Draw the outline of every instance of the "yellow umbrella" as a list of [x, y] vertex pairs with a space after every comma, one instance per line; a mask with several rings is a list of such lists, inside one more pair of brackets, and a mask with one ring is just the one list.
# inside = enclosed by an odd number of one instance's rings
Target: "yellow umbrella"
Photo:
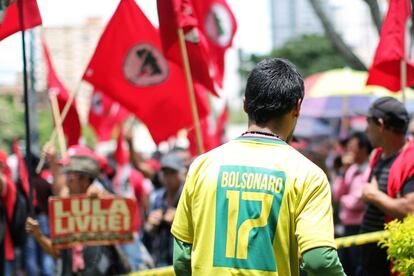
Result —
[[[374, 100], [380, 97], [387, 96], [392, 96], [402, 101], [402, 92], [394, 93], [380, 86], [366, 86], [365, 84], [369, 73], [362, 71], [356, 71], [348, 68], [331, 70], [313, 75], [305, 79], [305, 98], [302, 105], [302, 115], [316, 117], [322, 117], [326, 118], [333, 117], [341, 117], [354, 114], [357, 112], [366, 111]], [[411, 89], [406, 89], [406, 105], [408, 110], [414, 111], [414, 91]]]

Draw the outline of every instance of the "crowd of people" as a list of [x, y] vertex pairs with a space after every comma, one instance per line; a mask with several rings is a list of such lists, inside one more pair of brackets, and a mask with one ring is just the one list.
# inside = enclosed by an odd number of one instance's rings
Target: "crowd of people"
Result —
[[[28, 233], [17, 242], [11, 234], [14, 224], [13, 218], [19, 214], [15, 213], [19, 195], [28, 201], [29, 195], [24, 193], [18, 171], [18, 164], [13, 161], [14, 155], [7, 157], [5, 151], [1, 151], [0, 167], [1, 209], [2, 218], [1, 231], [2, 256], [5, 261], [1, 263], [2, 275], [57, 275], [70, 275], [80, 271], [85, 275], [109, 275], [158, 267], [172, 264], [172, 246], [173, 242], [170, 230], [190, 159], [189, 152], [178, 147], [162, 155], [158, 153], [146, 159], [133, 150], [132, 135], [125, 135], [130, 151], [130, 162], [121, 165], [116, 162], [113, 155], [105, 157], [84, 146], [76, 145], [69, 147], [66, 156], [60, 159], [54, 146], [50, 144], [45, 145], [43, 152], [47, 162], [40, 173], [34, 173], [32, 178], [34, 191], [34, 216], [26, 205], [27, 220], [23, 226]], [[48, 198], [52, 196], [64, 197], [82, 194], [93, 197], [99, 197], [109, 195], [119, 195], [125, 197], [131, 197], [136, 200], [138, 209], [135, 228], [134, 241], [130, 243], [122, 243], [111, 246], [76, 246], [70, 249], [58, 250], [53, 247], [49, 235]], [[34, 169], [37, 165], [40, 159], [32, 155]], [[94, 262], [103, 258], [107, 262]]]
[[[231, 267], [272, 271], [275, 257], [277, 261], [276, 269], [291, 276], [298, 265], [310, 275], [318, 275], [326, 269], [337, 275], [390, 275], [390, 264], [385, 249], [378, 247], [376, 243], [341, 249], [336, 256], [333, 234], [337, 237], [384, 230], [384, 223], [396, 218], [400, 219], [414, 212], [414, 119], [409, 124], [409, 116], [403, 104], [391, 97], [377, 99], [365, 115], [367, 119], [366, 132], [351, 132], [349, 136], [334, 143], [316, 142], [324, 147], [318, 156], [309, 153], [309, 148], [297, 141], [291, 142], [291, 135], [300, 111], [300, 104], [303, 97], [303, 80], [290, 63], [280, 59], [261, 62], [249, 78], [246, 93], [245, 109], [249, 117], [249, 131], [224, 146], [194, 160], [187, 149], [175, 148], [164, 154], [158, 152], [147, 158], [135, 151], [131, 133], [125, 135], [129, 150], [129, 162], [117, 165], [114, 155], [103, 156], [82, 145], [69, 147], [66, 156], [59, 157], [52, 143], [45, 145], [43, 151], [47, 162], [40, 173], [33, 172], [32, 179], [34, 193], [33, 202], [27, 202], [29, 196], [23, 187], [19, 165], [13, 157], [0, 150], [0, 259], [5, 260], [0, 265], [0, 275], [111, 275], [170, 265], [174, 264], [178, 275], [186, 275], [195, 269], [202, 274], [223, 270], [207, 267], [213, 262], [215, 267]], [[52, 196], [66, 197], [81, 194], [93, 197], [117, 195], [136, 199], [138, 209], [133, 242], [101, 246], [80, 246], [59, 250], [54, 247], [50, 239], [48, 198]], [[260, 239], [245, 252], [238, 248], [235, 253], [226, 248], [236, 236], [228, 235], [227, 241], [218, 239], [221, 230], [227, 231], [231, 221], [226, 212], [222, 217], [212, 216], [222, 207], [224, 213], [237, 195], [228, 187], [237, 187], [243, 179], [243, 173], [252, 173], [256, 176], [270, 178], [275, 175], [275, 182], [270, 181], [249, 191], [238, 188], [245, 202], [264, 201], [260, 214], [269, 206], [269, 226], [258, 221], [256, 227], [263, 227], [274, 235], [284, 233], [285, 242], [281, 237], [275, 238], [277, 245], [267, 244], [262, 232], [254, 232]], [[267, 91], [268, 74], [280, 74], [280, 81], [272, 88], [276, 91]], [[240, 206], [241, 210], [247, 214], [256, 205]], [[26, 235], [15, 235], [21, 228], [23, 216]], [[26, 200], [27, 204], [22, 216], [18, 206]], [[275, 253], [270, 261], [259, 252]], [[301, 250], [301, 263], [291, 258]], [[323, 171], [306, 160], [300, 152], [321, 167]], [[32, 168], [37, 166], [39, 158], [32, 156]], [[268, 164], [274, 164], [280, 170], [271, 172]], [[285, 106], [276, 104], [266, 107], [272, 101], [284, 102]], [[287, 256], [278, 255], [274, 248], [282, 250]], [[207, 184], [218, 180], [211, 177], [219, 177], [221, 184]], [[264, 203], [271, 194], [271, 206]], [[247, 251], [255, 249], [255, 253], [247, 257]], [[293, 93], [280, 95], [281, 91]], [[250, 259], [256, 253], [258, 259]], [[236, 220], [235, 227], [241, 227]], [[241, 177], [232, 179], [230, 175]]]

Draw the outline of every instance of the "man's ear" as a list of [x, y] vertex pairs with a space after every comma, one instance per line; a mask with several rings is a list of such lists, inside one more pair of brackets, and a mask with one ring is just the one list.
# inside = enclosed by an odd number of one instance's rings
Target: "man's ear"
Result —
[[378, 120], [379, 126], [382, 131], [385, 129], [385, 123], [383, 119], [384, 118], [378, 118]]
[[243, 99], [243, 109], [245, 113], [247, 113], [247, 109], [246, 100], [244, 96]]
[[293, 112], [293, 116], [295, 117], [299, 117], [300, 113], [301, 103], [302, 103], [302, 99], [299, 99], [295, 106], [294, 107], [292, 111]]

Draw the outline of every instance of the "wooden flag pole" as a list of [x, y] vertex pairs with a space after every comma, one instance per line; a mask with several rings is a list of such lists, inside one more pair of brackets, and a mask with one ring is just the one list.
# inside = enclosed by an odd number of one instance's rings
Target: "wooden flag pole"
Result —
[[55, 129], [57, 129], [57, 133], [60, 151], [61, 152], [61, 156], [65, 156], [66, 154], [66, 145], [62, 124], [62, 118], [60, 113], [56, 94], [54, 93], [49, 93], [50, 103], [51, 101], [52, 113], [54, 118], [55, 124]]
[[201, 129], [198, 112], [196, 103], [195, 96], [194, 88], [192, 80], [191, 71], [187, 50], [185, 43], [185, 39], [184, 32], [182, 28], [178, 28], [178, 34], [183, 63], [184, 67], [187, 85], [190, 97], [190, 100], [193, 117], [196, 136], [198, 154], [202, 154], [204, 151], [202, 137], [201, 133]]
[[[71, 106], [78, 93], [79, 89], [80, 91], [81, 81], [74, 93], [69, 93], [69, 97], [60, 115], [61, 120], [60, 121], [55, 123], [55, 126], [49, 139], [47, 143], [54, 143], [57, 133], [57, 129], [62, 127], [63, 121], [64, 121]], [[45, 156], [42, 152], [41, 158], [36, 169], [36, 173], [40, 173], [44, 165], [45, 161]]]

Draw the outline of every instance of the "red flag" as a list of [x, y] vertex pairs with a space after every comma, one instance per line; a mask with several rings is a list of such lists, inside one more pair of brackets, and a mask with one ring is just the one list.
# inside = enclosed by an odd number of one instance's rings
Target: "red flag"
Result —
[[195, 10], [198, 20], [200, 29], [207, 39], [209, 51], [209, 56], [212, 68], [213, 68], [213, 75], [216, 83], [221, 87], [223, 83], [224, 67], [224, 58], [226, 50], [231, 47], [235, 33], [237, 29], [237, 23], [234, 15], [225, 0], [193, 0]]
[[114, 154], [114, 158], [117, 163], [118, 166], [122, 166], [129, 163], [129, 154], [128, 149], [125, 148], [124, 138], [123, 134], [123, 130], [122, 127], [120, 127], [117, 140], [117, 147]]
[[[211, 116], [207, 117], [200, 121], [201, 134], [203, 142], [204, 151], [208, 151], [219, 146], [224, 143], [223, 139], [224, 131], [228, 116], [228, 112], [227, 105], [225, 105], [224, 109], [217, 118], [215, 124], [211, 122], [215, 120]], [[187, 138], [189, 141], [189, 150], [192, 156], [198, 156], [197, 143], [195, 129], [191, 129], [188, 133]], [[208, 104], [208, 97], [206, 97], [202, 100]], [[200, 89], [197, 84], [195, 89]]]
[[[201, 134], [203, 143], [203, 148], [205, 152], [209, 151], [214, 148], [218, 146], [216, 143], [215, 135], [213, 126], [211, 124], [208, 117], [206, 117], [200, 121]], [[187, 135], [187, 139], [189, 140], [189, 150], [192, 156], [196, 156], [200, 153], [198, 153], [197, 142], [195, 130], [194, 128], [189, 131]]]
[[213, 80], [210, 75], [208, 51], [208, 45], [205, 38], [198, 28], [198, 22], [195, 16], [192, 4], [190, 0], [157, 0], [158, 13], [161, 39], [164, 52], [167, 59], [179, 65], [183, 68], [182, 57], [178, 35], [178, 28], [183, 28], [190, 65], [193, 80], [199, 83], [215, 95], [218, 95], [215, 89]]
[[103, 93], [94, 89], [91, 99], [91, 103], [89, 111], [88, 121], [90, 125], [94, 129], [99, 142], [110, 140], [112, 132], [116, 125], [121, 123], [129, 116], [129, 112], [118, 103], [114, 101]]
[[25, 162], [19, 148], [18, 141], [19, 140], [14, 140], [13, 145], [13, 151], [15, 154], [17, 158], [18, 162], [18, 170], [20, 181], [21, 179], [22, 188], [27, 197], [28, 195], [29, 197], [29, 191], [30, 187], [29, 183], [28, 172]]
[[[48, 89], [49, 93], [56, 93], [60, 112], [62, 113], [67, 101], [69, 100], [69, 95], [67, 91], [63, 85], [58, 78], [54, 70], [48, 51], [47, 47], [44, 41], [42, 41], [43, 51], [46, 64], [48, 72]], [[62, 124], [65, 135], [67, 139], [68, 146], [75, 145], [79, 143], [79, 139], [81, 135], [81, 129], [80, 122], [77, 111], [76, 107], [76, 103], [74, 99], [71, 105], [67, 114]]]
[[[19, 9], [17, 1], [15, 1], [4, 10], [0, 10], [0, 41], [9, 36], [21, 30], [20, 22]], [[23, 18], [24, 16], [23, 29], [25, 30], [42, 24], [42, 21], [36, 0], [22, 0], [23, 10]]]
[[[179, 66], [165, 59], [162, 53], [158, 33], [133, 0], [122, 0], [107, 26], [101, 38], [94, 54], [83, 77], [87, 81], [118, 102], [139, 118], [146, 124], [155, 142], [159, 143], [176, 134], [178, 130], [192, 126], [193, 122], [189, 97], [183, 72]], [[197, 100], [199, 115], [202, 119], [208, 112], [208, 108]]]
[[[393, 91], [399, 91], [401, 88], [401, 62], [405, 57], [405, 44], [406, 24], [411, 12], [409, 0], [390, 0], [388, 12], [382, 26], [379, 43], [375, 55], [373, 64], [370, 69], [367, 81], [367, 85], [378, 85], [383, 86]], [[407, 59], [407, 86], [411, 86], [414, 85], [414, 63]]]

